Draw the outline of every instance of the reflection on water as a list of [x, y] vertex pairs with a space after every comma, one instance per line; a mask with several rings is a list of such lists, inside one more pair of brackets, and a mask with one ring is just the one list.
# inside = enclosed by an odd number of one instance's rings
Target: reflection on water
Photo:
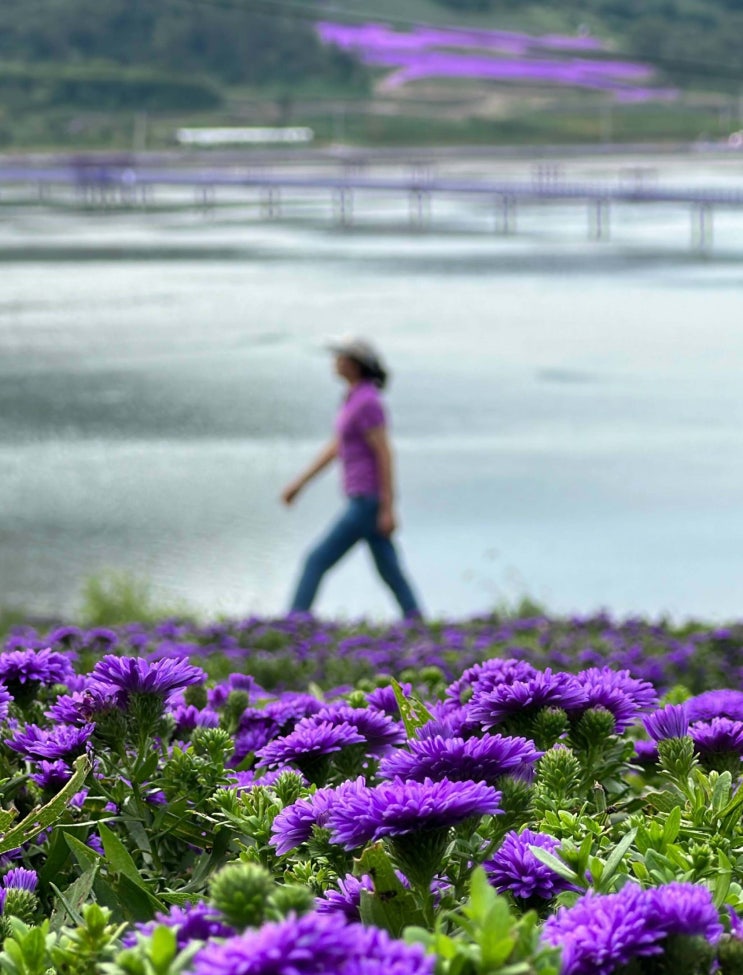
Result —
[[[440, 217], [451, 233], [385, 232], [369, 203], [369, 226], [345, 234], [320, 223], [260, 224], [235, 211], [99, 215], [4, 208], [0, 236], [0, 580], [4, 601], [44, 612], [70, 610], [84, 575], [109, 564], [134, 570], [207, 612], [281, 611], [301, 553], [336, 510], [339, 489], [332, 474], [319, 482], [288, 512], [276, 502], [281, 488], [327, 436], [340, 392], [319, 345], [327, 335], [352, 331], [373, 336], [388, 356], [395, 376], [389, 395], [397, 451], [405, 559], [431, 613], [452, 615], [483, 610], [526, 591], [559, 609], [739, 615], [743, 542], [740, 374], [743, 363], [743, 236], [733, 214], [718, 220], [715, 257], [700, 260], [688, 250], [688, 213], [669, 210], [614, 215], [610, 243], [588, 244], [583, 211], [567, 208], [522, 215], [519, 236], [505, 240], [486, 231], [489, 217], [449, 203]], [[393, 609], [360, 550], [327, 582], [318, 609], [328, 613], [391, 615]]]

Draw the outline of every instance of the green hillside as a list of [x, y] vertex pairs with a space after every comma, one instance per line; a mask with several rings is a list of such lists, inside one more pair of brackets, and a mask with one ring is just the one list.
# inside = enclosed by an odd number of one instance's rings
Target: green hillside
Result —
[[[464, 107], [460, 118], [446, 117], [440, 105], [406, 97], [399, 112], [389, 100], [385, 111], [376, 110], [375, 82], [381, 75], [349, 55], [320, 43], [313, 26], [315, 18], [386, 21], [400, 29], [416, 23], [486, 27], [544, 33], [587, 31], [608, 42], [616, 53], [656, 64], [659, 80], [695, 93], [716, 92], [731, 97], [743, 88], [743, 3], [739, 0], [546, 0], [538, 4], [515, 0], [346, 0], [332, 7], [321, 0], [2, 0], [0, 7], [0, 146], [76, 144], [105, 147], [132, 144], [132, 114], [148, 113], [151, 137], [160, 145], [172, 137], [175, 123], [310, 122], [321, 139], [345, 138], [362, 141], [491, 141], [494, 137], [521, 141], [597, 139], [601, 125], [594, 104], [573, 93], [560, 94], [561, 118], [527, 117], [518, 92], [507, 91], [513, 108], [490, 121]], [[613, 137], [694, 137], [701, 132], [722, 135], [730, 125], [718, 106], [670, 108], [662, 113], [650, 106], [615, 111]], [[455, 99], [466, 94], [464, 86], [450, 84]]]

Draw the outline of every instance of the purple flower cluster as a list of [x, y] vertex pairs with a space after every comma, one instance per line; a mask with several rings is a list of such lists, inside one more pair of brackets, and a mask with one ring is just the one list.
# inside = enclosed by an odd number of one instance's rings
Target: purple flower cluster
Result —
[[525, 738], [486, 734], [481, 738], [445, 738], [440, 735], [420, 740], [411, 740], [406, 749], [400, 749], [383, 759], [379, 768], [380, 777], [387, 779], [396, 778], [421, 781], [425, 779], [459, 781], [481, 781], [494, 786], [503, 775], [511, 775], [529, 781], [533, 776], [534, 764], [543, 753], [537, 750], [533, 742]]
[[151, 694], [167, 698], [172, 692], [191, 685], [203, 682], [206, 678], [205, 672], [199, 668], [191, 665], [185, 657], [166, 658], [149, 662], [142, 658], [107, 655], [95, 665], [91, 678], [99, 687], [108, 687], [128, 693]]
[[427, 830], [448, 828], [471, 818], [499, 814], [501, 793], [481, 782], [454, 782], [444, 779], [436, 782], [426, 777], [422, 782], [395, 780], [362, 790], [345, 792], [330, 808], [327, 819], [332, 841], [349, 850], [354, 850], [370, 842], [386, 837], [396, 837]]
[[512, 831], [507, 834], [493, 858], [485, 862], [484, 867], [490, 882], [500, 893], [508, 892], [523, 900], [534, 898], [549, 900], [562, 891], [577, 889], [535, 856], [530, 848], [535, 846], [555, 855], [560, 843], [548, 834], [538, 833], [525, 828], [520, 834]]
[[360, 777], [355, 780], [345, 782], [336, 789], [329, 788], [317, 790], [309, 799], [300, 799], [280, 812], [273, 821], [271, 843], [280, 855], [286, 854], [311, 838], [314, 826], [325, 827], [332, 807], [350, 793], [366, 795], [367, 787], [364, 779]]
[[559, 909], [556, 915], [549, 917], [543, 928], [543, 938], [546, 943], [562, 949], [562, 975], [608, 975], [637, 958], [660, 954], [664, 940], [672, 935], [699, 936], [715, 944], [724, 932], [708, 888], [685, 883], [672, 883], [662, 887], [646, 890], [629, 883], [616, 894], [604, 895], [586, 894], [573, 907]]
[[72, 664], [66, 655], [48, 648], [7, 651], [0, 654], [0, 681], [7, 686], [28, 684], [34, 682], [40, 685], [49, 686], [66, 683], [74, 674]]
[[643, 722], [645, 729], [655, 742], [673, 738], [683, 738], [688, 734], [689, 726], [688, 712], [685, 705], [668, 705], [644, 717]]
[[43, 729], [34, 724], [28, 724], [11, 738], [4, 740], [8, 747], [28, 758], [53, 761], [75, 757], [84, 751], [94, 731], [94, 725], [89, 724], [79, 727], [60, 725], [51, 729]]
[[541, 37], [502, 31], [482, 31], [443, 29], [420, 26], [404, 32], [373, 23], [356, 25], [322, 22], [316, 26], [322, 41], [354, 54], [368, 65], [397, 69], [386, 80], [386, 87], [393, 88], [420, 78], [465, 78], [497, 80], [506, 82], [550, 84], [613, 92], [617, 98], [629, 100], [666, 99], [677, 97], [676, 89], [647, 87], [654, 71], [648, 65], [605, 58], [545, 56], [544, 51], [564, 52], [581, 51], [590, 53], [601, 49], [601, 44], [592, 38], [546, 35]]
[[316, 913], [276, 923], [269, 923], [219, 944], [211, 944], [196, 955], [192, 975], [331, 975], [433, 975], [434, 956], [425, 954], [421, 946], [410, 946], [392, 939], [382, 930], [347, 923], [341, 915]]
[[233, 936], [235, 932], [220, 916], [216, 909], [204, 902], [182, 907], [174, 906], [167, 914], [157, 913], [154, 921], [136, 925], [133, 931], [127, 934], [123, 943], [131, 948], [140, 938], [150, 936], [159, 925], [175, 929], [177, 947], [182, 950], [193, 941], [207, 941], [212, 938], [225, 938]]
[[300, 763], [308, 759], [331, 755], [353, 745], [364, 743], [364, 738], [354, 726], [344, 722], [316, 721], [312, 719], [303, 719], [289, 735], [274, 740], [259, 750], [257, 754], [260, 764], [269, 767], [293, 763]]
[[586, 705], [586, 695], [576, 676], [567, 673], [555, 672], [548, 668], [542, 672], [537, 672], [525, 679], [496, 685], [492, 690], [481, 690], [477, 684], [470, 708], [471, 718], [478, 722], [486, 731], [504, 722], [509, 718], [548, 707], [561, 708], [568, 712], [584, 709]]

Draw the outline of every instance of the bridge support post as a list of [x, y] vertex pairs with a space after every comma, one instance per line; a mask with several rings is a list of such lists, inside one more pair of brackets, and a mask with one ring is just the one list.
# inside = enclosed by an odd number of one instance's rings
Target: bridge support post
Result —
[[707, 203], [702, 203], [692, 208], [692, 245], [699, 253], [705, 253], [710, 249], [713, 238], [713, 209], [711, 204]]
[[607, 240], [609, 236], [609, 201], [601, 198], [597, 198], [589, 204], [589, 234], [590, 238], [596, 241], [600, 241]]
[[411, 226], [421, 230], [430, 223], [431, 211], [431, 196], [428, 191], [420, 188], [417, 188], [411, 191], [409, 199], [409, 213]]
[[507, 236], [515, 233], [516, 227], [516, 202], [515, 197], [507, 196], [501, 196], [496, 199], [496, 211], [495, 228], [497, 233]]
[[260, 202], [260, 212], [262, 217], [270, 219], [275, 219], [279, 217], [281, 212], [281, 203], [280, 188], [270, 186], [262, 191]]
[[353, 222], [353, 195], [351, 190], [344, 187], [334, 191], [333, 198], [333, 212], [336, 223], [343, 227], [351, 226]]
[[215, 190], [213, 186], [209, 185], [202, 185], [197, 191], [197, 204], [205, 215], [209, 213], [214, 209], [215, 201]]

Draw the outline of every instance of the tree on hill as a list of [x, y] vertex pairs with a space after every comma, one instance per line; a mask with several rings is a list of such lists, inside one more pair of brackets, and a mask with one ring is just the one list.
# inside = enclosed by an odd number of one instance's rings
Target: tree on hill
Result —
[[208, 79], [220, 85], [281, 86], [305, 85], [311, 81], [344, 87], [365, 85], [366, 73], [355, 58], [321, 44], [310, 21], [284, 9], [257, 8], [247, 0], [232, 0], [225, 4], [208, 0], [34, 0], [4, 0], [0, 6], [0, 60], [28, 67], [40, 64], [64, 65], [69, 72], [77, 65], [103, 65], [159, 71], [172, 76]]

